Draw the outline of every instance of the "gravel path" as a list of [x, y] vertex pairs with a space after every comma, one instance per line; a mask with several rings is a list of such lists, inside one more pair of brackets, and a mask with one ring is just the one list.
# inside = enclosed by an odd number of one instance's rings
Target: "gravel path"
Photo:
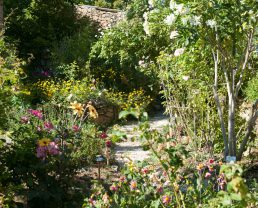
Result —
[[[138, 139], [140, 133], [134, 130], [138, 127], [137, 122], [134, 123], [126, 125], [120, 127], [120, 130], [125, 133], [126, 133], [127, 137], [127, 140], [123, 142], [119, 143], [116, 144], [115, 151], [115, 158], [119, 165], [122, 166], [126, 163], [130, 161], [130, 160], [134, 162], [138, 161], [142, 161], [150, 156], [150, 152], [148, 151], [144, 151], [141, 145], [141, 143]], [[163, 115], [164, 114], [160, 113], [150, 119], [150, 127], [153, 129], [161, 130], [164, 126], [168, 125], [168, 117]]]

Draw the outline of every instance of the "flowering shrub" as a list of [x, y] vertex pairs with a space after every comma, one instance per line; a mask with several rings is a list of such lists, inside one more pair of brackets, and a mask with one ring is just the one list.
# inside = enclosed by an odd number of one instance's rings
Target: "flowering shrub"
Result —
[[236, 207], [251, 207], [255, 205], [255, 194], [249, 193], [242, 176], [243, 170], [239, 165], [233, 164], [224, 164], [212, 157], [205, 161], [199, 162], [195, 161], [189, 156], [194, 153], [189, 150], [189, 146], [185, 145], [178, 139], [176, 134], [172, 138], [151, 129], [147, 121], [142, 121], [139, 128], [143, 131], [141, 137], [153, 154], [154, 159], [137, 163], [129, 162], [122, 171], [122, 176], [110, 185], [109, 189], [106, 189], [98, 183], [93, 186], [91, 198], [85, 198], [83, 207], [93, 207], [97, 208], [104, 207], [119, 207], [123, 208], [132, 207], [210, 207], [219, 207], [223, 206]]
[[[242, 169], [236, 165], [224, 165], [220, 166], [217, 162], [211, 162], [209, 161], [205, 164], [199, 164], [196, 170], [192, 170], [193, 175], [184, 173], [171, 173], [172, 169], [168, 172], [163, 170], [160, 166], [155, 165], [137, 164], [129, 163], [124, 170], [124, 175], [110, 186], [110, 190], [106, 190], [97, 183], [94, 187], [93, 193], [90, 198], [86, 198], [83, 207], [94, 207], [98, 208], [103, 207], [119, 207], [123, 208], [130, 207], [196, 207], [200, 206], [205, 207], [220, 207], [220, 204], [226, 206], [235, 207], [243, 207], [255, 205], [255, 201], [251, 194], [249, 194], [241, 176]], [[171, 179], [170, 174], [175, 174], [175, 179]], [[218, 170], [211, 170], [211, 165]]]
[[[48, 207], [57, 206], [69, 206], [73, 197], [81, 197], [87, 188], [81, 183], [77, 182], [77, 175], [79, 170], [86, 167], [94, 162], [96, 155], [102, 154], [102, 150], [105, 146], [105, 142], [100, 138], [98, 129], [91, 123], [85, 122], [86, 118], [96, 119], [96, 109], [89, 103], [85, 105], [75, 101], [70, 103], [70, 106], [58, 106], [46, 104], [36, 109], [30, 109], [17, 114], [16, 121], [13, 117], [10, 123], [12, 126], [12, 132], [9, 136], [11, 140], [9, 145], [5, 149], [1, 149], [0, 163], [12, 174], [6, 175], [4, 179], [0, 181], [6, 184], [13, 183], [19, 187], [19, 194], [24, 195], [28, 195], [28, 202], [29, 206], [34, 206], [41, 201], [48, 204]], [[76, 191], [71, 187], [77, 187]]]
[[138, 89], [140, 90], [135, 89], [128, 93], [120, 92], [116, 92], [111, 90], [107, 92], [105, 92], [105, 97], [112, 102], [116, 103], [120, 108], [122, 110], [128, 110], [131, 108], [135, 108], [142, 111], [146, 111], [153, 99], [152, 99], [150, 95], [146, 95], [146, 94], [143, 89]]

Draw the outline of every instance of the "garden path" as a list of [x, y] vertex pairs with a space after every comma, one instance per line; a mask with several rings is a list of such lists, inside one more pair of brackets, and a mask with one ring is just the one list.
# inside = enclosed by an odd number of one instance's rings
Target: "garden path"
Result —
[[[121, 166], [130, 161], [136, 162], [138, 161], [142, 161], [150, 157], [150, 152], [148, 151], [143, 150], [141, 143], [141, 141], [139, 141], [140, 132], [136, 130], [138, 125], [137, 121], [129, 124], [120, 127], [120, 130], [125, 133], [127, 136], [127, 140], [116, 144], [114, 151], [115, 151], [115, 159], [118, 163]], [[164, 113], [159, 113], [149, 119], [151, 129], [153, 129], [162, 130], [164, 126], [168, 125], [169, 121], [168, 117], [164, 115], [162, 114]]]

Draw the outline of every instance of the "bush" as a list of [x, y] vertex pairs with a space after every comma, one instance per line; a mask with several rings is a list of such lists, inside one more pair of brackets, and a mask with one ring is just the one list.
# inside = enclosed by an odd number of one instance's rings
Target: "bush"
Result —
[[86, 168], [94, 162], [96, 155], [101, 153], [104, 142], [99, 137], [98, 129], [93, 125], [85, 121], [86, 117], [94, 119], [97, 112], [93, 112], [95, 108], [89, 104], [87, 106], [73, 101], [70, 106], [62, 105], [44, 105], [35, 110], [29, 109], [26, 111], [16, 112], [16, 116], [10, 121], [10, 131], [13, 132], [9, 135], [10, 141], [2, 149], [0, 159], [1, 166], [5, 171], [0, 173], [1, 183], [4, 187], [14, 185], [20, 188], [14, 192], [14, 194], [27, 197], [29, 207], [57, 207], [78, 206], [75, 201], [80, 201], [75, 198], [80, 199], [87, 190], [87, 180], [81, 183], [76, 173], [83, 168]]
[[0, 130], [7, 126], [7, 121], [6, 119], [8, 110], [11, 106], [14, 103], [12, 102], [19, 90], [19, 86], [20, 76], [21, 76], [23, 71], [21, 68], [22, 62], [21, 60], [17, 58], [15, 49], [12, 45], [8, 44], [4, 41], [4, 35], [3, 37], [1, 33], [0, 36]]

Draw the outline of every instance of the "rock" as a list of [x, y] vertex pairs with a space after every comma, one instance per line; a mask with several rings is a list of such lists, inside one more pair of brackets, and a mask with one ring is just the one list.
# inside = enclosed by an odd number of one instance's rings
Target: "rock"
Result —
[[100, 125], [107, 125], [112, 123], [118, 120], [119, 109], [118, 106], [114, 105], [103, 100], [96, 100], [98, 101], [93, 101], [93, 104], [96, 109], [98, 113], [98, 118], [96, 119], [95, 120], [96, 123]]

